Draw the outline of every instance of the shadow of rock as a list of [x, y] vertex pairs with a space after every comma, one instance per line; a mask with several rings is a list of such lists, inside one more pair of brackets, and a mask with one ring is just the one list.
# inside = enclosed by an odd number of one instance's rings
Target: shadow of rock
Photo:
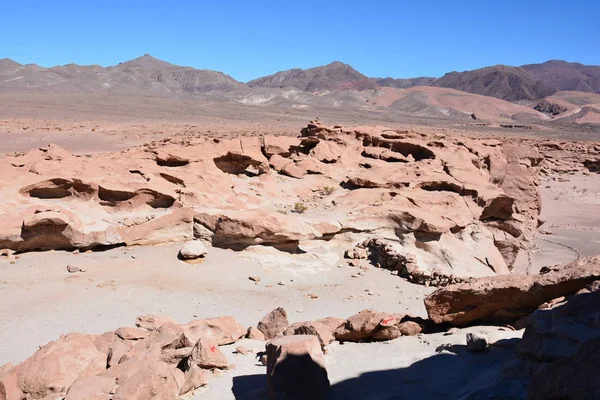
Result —
[[[467, 350], [465, 345], [439, 346], [437, 354], [416, 362], [405, 368], [385, 370], [364, 373], [357, 377], [334, 384], [331, 388], [328, 399], [370, 399], [403, 400], [414, 399], [427, 400], [450, 399], [526, 399], [527, 378], [523, 377], [515, 348], [518, 340], [500, 340], [484, 353], [473, 353]], [[514, 364], [518, 364], [518, 368], [511, 368]]]

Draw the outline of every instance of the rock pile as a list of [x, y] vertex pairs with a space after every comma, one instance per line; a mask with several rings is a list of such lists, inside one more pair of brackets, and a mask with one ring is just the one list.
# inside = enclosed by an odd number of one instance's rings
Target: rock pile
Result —
[[218, 346], [233, 343], [243, 336], [246, 332], [233, 317], [225, 317], [193, 321], [183, 325], [176, 324], [171, 318], [159, 315], [146, 315], [137, 318], [137, 328], [125, 327], [99, 335], [70, 333], [41, 347], [36, 353], [22, 363], [15, 366], [7, 365], [0, 368], [0, 399], [49, 399], [64, 398], [68, 400], [92, 399], [96, 400], [175, 399], [206, 384], [213, 370], [231, 368]]

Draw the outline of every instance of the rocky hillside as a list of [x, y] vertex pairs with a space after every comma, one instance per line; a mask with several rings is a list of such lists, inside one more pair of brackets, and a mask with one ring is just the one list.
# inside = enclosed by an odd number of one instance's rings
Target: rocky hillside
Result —
[[529, 72], [537, 78], [559, 91], [572, 91], [600, 93], [600, 66], [595, 66], [585, 65], [578, 63], [572, 63], [560, 60], [551, 60], [544, 63], [536, 64], [523, 65], [522, 68]]
[[205, 70], [200, 70], [189, 67], [178, 66], [157, 59], [149, 55], [144, 56], [107, 68], [96, 65], [82, 66], [71, 64], [49, 68], [44, 68], [34, 64], [22, 65], [10, 60], [4, 59], [0, 64], [0, 90], [33, 90], [47, 92], [108, 92], [112, 93], [177, 95], [208, 92], [214, 90], [229, 91], [243, 85], [232, 78], [220, 72]]
[[327, 65], [308, 69], [294, 69], [278, 72], [275, 74], [253, 80], [247, 83], [251, 88], [255, 86], [277, 88], [293, 87], [305, 91], [314, 92], [322, 90], [335, 90], [339, 89], [348, 90], [362, 90], [375, 88], [377, 84], [364, 75], [357, 71], [349, 65], [337, 61]]
[[505, 66], [494, 66], [476, 70], [463, 72], [451, 72], [436, 80], [431, 85], [440, 87], [451, 88], [467, 92], [479, 94], [498, 98], [509, 101], [526, 100], [533, 100], [542, 98], [552, 94], [556, 91], [553, 87], [541, 80], [522, 68]]

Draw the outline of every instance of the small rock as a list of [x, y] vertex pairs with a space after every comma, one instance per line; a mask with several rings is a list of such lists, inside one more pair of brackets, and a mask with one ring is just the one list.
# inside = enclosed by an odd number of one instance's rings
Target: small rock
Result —
[[67, 271], [70, 273], [84, 272], [83, 270], [76, 266], [72, 265], [67, 265]]
[[72, 253], [73, 254], [79, 254], [80, 252], [80, 250], [79, 249], [75, 249]]
[[236, 347], [235, 351], [237, 354], [246, 355], [250, 352], [250, 350], [244, 346], [242, 345]]
[[308, 295], [311, 299], [317, 299], [318, 297], [318, 295], [312, 293]]
[[183, 246], [179, 252], [179, 258], [185, 260], [191, 260], [199, 258], [206, 256], [207, 252], [206, 246], [200, 241], [190, 241]]
[[247, 331], [246, 338], [263, 341], [265, 340], [265, 337], [263, 333], [256, 327], [249, 327]]
[[489, 344], [487, 336], [483, 334], [471, 333], [467, 333], [466, 337], [467, 343], [467, 350], [474, 352], [482, 352], [486, 350]]
[[249, 276], [249, 278], [248, 279], [255, 282], [260, 282], [261, 278], [260, 280], [260, 277], [256, 276]]
[[281, 285], [282, 286], [286, 284], [282, 281], [280, 281], [279, 280], [278, 285]]
[[452, 335], [458, 332], [459, 330], [458, 328], [454, 327], [453, 327], [448, 330], [448, 331], [444, 333], [444, 336], [447, 336]]

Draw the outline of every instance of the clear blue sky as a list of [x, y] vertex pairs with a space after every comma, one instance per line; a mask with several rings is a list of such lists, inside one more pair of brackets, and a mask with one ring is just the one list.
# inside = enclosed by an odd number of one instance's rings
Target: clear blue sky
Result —
[[0, 20], [0, 58], [8, 57], [22, 63], [36, 63], [45, 67], [67, 63], [113, 65], [147, 53], [172, 63], [222, 71], [242, 81], [295, 67], [306, 68], [325, 64], [337, 60], [350, 64], [364, 74], [374, 77], [440, 76], [449, 71], [460, 71], [498, 64], [519, 65], [557, 59], [600, 65], [600, 0], [450, 0], [330, 1], [300, 0], [296, 1], [226, 0], [169, 1], [59, 0], [48, 1], [2, 0]]

